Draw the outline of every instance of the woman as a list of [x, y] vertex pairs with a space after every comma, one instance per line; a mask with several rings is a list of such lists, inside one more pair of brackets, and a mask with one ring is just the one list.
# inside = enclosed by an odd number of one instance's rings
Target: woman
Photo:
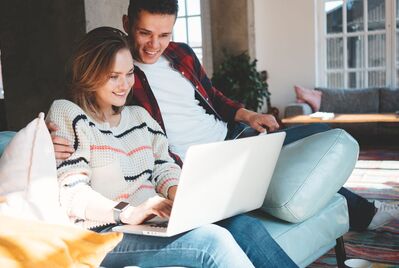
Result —
[[[107, 27], [102, 27], [89, 32], [80, 43], [72, 58], [71, 65], [71, 83], [72, 101], [60, 100], [53, 102], [47, 119], [60, 127], [55, 134], [72, 141], [75, 151], [67, 160], [57, 162], [61, 205], [66, 209], [69, 216], [76, 224], [100, 232], [110, 231], [115, 224], [139, 224], [155, 216], [164, 218], [169, 216], [177, 186], [180, 169], [169, 155], [167, 139], [161, 128], [143, 108], [135, 106], [124, 106], [134, 83], [133, 61], [125, 35], [119, 30]], [[126, 234], [120, 243], [112, 252], [108, 253], [102, 264], [106, 267], [121, 267], [134, 264], [145, 267], [166, 266], [176, 265], [194, 267], [255, 267], [273, 267], [274, 263], [289, 267], [297, 267], [273, 240], [258, 220], [241, 215], [213, 224], [206, 225], [191, 231], [168, 238], [154, 237]]]

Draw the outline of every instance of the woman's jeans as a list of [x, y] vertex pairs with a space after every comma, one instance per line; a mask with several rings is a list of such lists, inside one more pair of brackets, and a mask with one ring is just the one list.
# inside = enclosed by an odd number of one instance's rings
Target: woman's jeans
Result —
[[[376, 212], [376, 209], [373, 203], [343, 187], [337, 192], [344, 196], [347, 201], [349, 217], [349, 222], [351, 229], [359, 231], [365, 230], [370, 223]], [[315, 124], [303, 125], [291, 127], [280, 130], [286, 132], [286, 137], [284, 143], [286, 145], [309, 136], [332, 129], [327, 124], [317, 123]], [[229, 129], [226, 140], [253, 136], [259, 134], [257, 131], [242, 123], [238, 123], [228, 127]]]
[[[213, 224], [209, 224], [182, 234], [171, 237], [159, 237], [129, 234], [124, 234], [124, 238], [111, 252], [107, 254], [101, 265], [108, 268], [136, 265], [142, 267], [172, 266], [195, 267], [224, 267], [228, 268], [263, 267], [297, 267], [287, 255], [282, 250], [269, 234], [260, 221], [247, 215], [239, 215]], [[111, 231], [112, 225], [104, 228], [98, 228], [94, 231], [103, 232]]]

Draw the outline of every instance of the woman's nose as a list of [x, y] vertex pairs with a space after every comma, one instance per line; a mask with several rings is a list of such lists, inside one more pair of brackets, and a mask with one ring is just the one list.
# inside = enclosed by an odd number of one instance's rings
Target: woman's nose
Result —
[[129, 79], [126, 77], [122, 78], [121, 77], [120, 85], [119, 83], [120, 88], [124, 89], [128, 89], [130, 86]]

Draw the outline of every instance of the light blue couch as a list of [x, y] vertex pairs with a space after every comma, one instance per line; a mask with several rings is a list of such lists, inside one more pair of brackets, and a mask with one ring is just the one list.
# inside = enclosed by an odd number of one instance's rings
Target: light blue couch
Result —
[[[338, 267], [344, 267], [343, 262], [346, 259], [342, 236], [349, 230], [349, 222], [346, 201], [342, 196], [336, 193], [350, 175], [356, 162], [359, 148], [357, 142], [343, 130], [336, 129], [330, 131], [314, 135], [286, 146], [282, 150], [264, 203], [261, 209], [248, 213], [260, 219], [277, 242], [300, 267], [305, 267], [313, 262], [329, 250], [335, 246]], [[6, 145], [13, 136], [13, 132], [0, 132], [0, 156]]]

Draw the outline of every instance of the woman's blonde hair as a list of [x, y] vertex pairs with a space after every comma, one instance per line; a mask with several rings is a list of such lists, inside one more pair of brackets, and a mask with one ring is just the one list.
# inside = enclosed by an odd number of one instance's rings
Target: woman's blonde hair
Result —
[[[127, 35], [117, 29], [110, 27], [100, 27], [91, 31], [81, 40], [72, 56], [70, 63], [70, 90], [72, 101], [78, 105], [86, 112], [99, 119], [103, 118], [95, 98], [95, 93], [96, 89], [106, 83], [109, 78], [109, 74], [113, 66], [116, 54], [122, 49], [130, 49], [127, 39]], [[120, 113], [123, 107], [112, 106], [115, 114]]]

